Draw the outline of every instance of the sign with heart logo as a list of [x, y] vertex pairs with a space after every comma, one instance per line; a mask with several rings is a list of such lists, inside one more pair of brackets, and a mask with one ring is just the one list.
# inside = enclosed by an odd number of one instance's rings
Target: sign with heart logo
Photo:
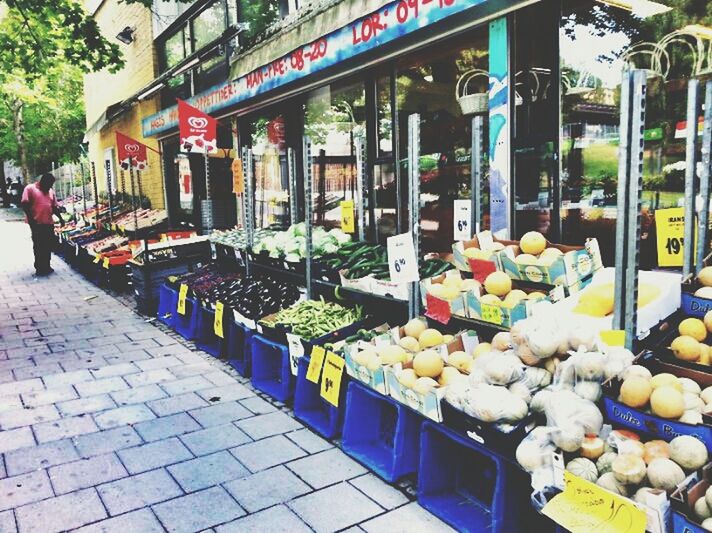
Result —
[[217, 121], [200, 110], [179, 99], [178, 106], [180, 137], [180, 147], [182, 152], [203, 153], [211, 153], [217, 151], [216, 133], [217, 125]]
[[131, 166], [138, 170], [144, 170], [148, 165], [147, 150], [147, 146], [119, 132], [116, 132], [116, 141], [119, 164], [125, 171]]

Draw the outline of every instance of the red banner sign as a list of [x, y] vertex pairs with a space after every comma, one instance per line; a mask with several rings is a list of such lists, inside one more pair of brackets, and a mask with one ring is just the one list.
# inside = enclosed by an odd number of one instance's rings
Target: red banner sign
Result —
[[121, 168], [128, 169], [130, 165], [138, 170], [144, 170], [148, 165], [147, 150], [147, 146], [119, 132], [116, 132], [116, 138], [118, 158]]
[[185, 152], [202, 153], [212, 153], [217, 151], [216, 133], [217, 127], [217, 120], [200, 110], [190, 105], [182, 100], [178, 99], [178, 108], [181, 150]]

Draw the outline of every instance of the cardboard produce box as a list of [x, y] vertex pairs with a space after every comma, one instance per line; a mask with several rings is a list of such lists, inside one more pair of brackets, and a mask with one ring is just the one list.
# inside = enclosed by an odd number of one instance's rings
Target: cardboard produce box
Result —
[[712, 463], [706, 465], [698, 472], [696, 472], [686, 478], [684, 482], [671, 494], [670, 499], [672, 510], [672, 530], [676, 532], [704, 533], [708, 530], [703, 529], [699, 518], [694, 511], [694, 506], [698, 499], [705, 498], [705, 494], [707, 490], [712, 484]]

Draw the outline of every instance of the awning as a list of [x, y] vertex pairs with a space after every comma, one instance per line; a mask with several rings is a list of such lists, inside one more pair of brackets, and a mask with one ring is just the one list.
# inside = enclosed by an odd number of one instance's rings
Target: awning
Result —
[[87, 143], [90, 136], [98, 133], [112, 121], [130, 109], [131, 105], [125, 105], [124, 100], [110, 105], [106, 109], [99, 117], [86, 131], [82, 142]]

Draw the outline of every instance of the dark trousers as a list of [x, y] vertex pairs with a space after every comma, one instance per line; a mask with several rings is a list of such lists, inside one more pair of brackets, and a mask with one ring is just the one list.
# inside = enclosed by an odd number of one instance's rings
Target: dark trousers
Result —
[[35, 224], [31, 226], [34, 254], [35, 260], [34, 264], [35, 270], [39, 273], [48, 273], [50, 266], [50, 259], [51, 253], [54, 248], [55, 240], [53, 225], [47, 224]]

